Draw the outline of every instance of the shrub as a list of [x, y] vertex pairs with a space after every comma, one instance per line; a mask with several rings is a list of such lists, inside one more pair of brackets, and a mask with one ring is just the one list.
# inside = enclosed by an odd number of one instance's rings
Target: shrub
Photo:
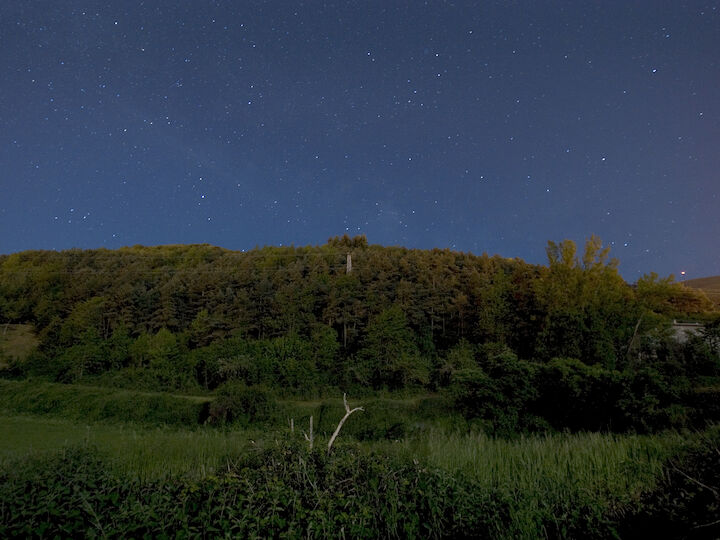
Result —
[[112, 475], [93, 450], [67, 450], [53, 455], [14, 462], [0, 471], [0, 537], [85, 537], [257, 537], [326, 538], [341, 535], [354, 538], [420, 538], [496, 536], [508, 519], [508, 503], [501, 493], [479, 487], [474, 481], [421, 466], [417, 462], [362, 452], [356, 447], [340, 447], [329, 457], [323, 451], [309, 453], [302, 447], [289, 443], [282, 443], [229, 462], [225, 474], [195, 482], [178, 477], [168, 477], [161, 481], [147, 482]]
[[244, 425], [255, 423], [264, 423], [276, 418], [279, 410], [273, 395], [267, 388], [260, 386], [248, 386], [240, 382], [231, 382], [223, 384], [218, 390], [215, 399], [207, 405], [207, 422], [217, 424], [223, 424], [238, 423]]
[[684, 364], [688, 375], [694, 378], [698, 377], [707, 376], [711, 377], [720, 375], [720, 354], [709, 339], [697, 336], [689, 338], [683, 347]]
[[697, 388], [693, 394], [691, 403], [694, 409], [695, 419], [694, 424], [701, 428], [706, 422], [720, 422], [720, 386], [714, 386], [716, 387]]
[[618, 409], [618, 402], [623, 392], [623, 380], [619, 372], [605, 369], [597, 365], [590, 366], [578, 360], [570, 358], [556, 358], [539, 368], [537, 383], [539, 395], [536, 405], [538, 413], [557, 429], [586, 430], [606, 430], [615, 426], [620, 420]]
[[691, 389], [686, 378], [681, 376], [673, 377], [665, 375], [655, 368], [648, 366], [623, 374], [623, 392], [617, 404], [625, 429], [634, 429], [641, 432], [652, 432], [671, 427], [681, 428], [686, 426], [690, 411], [686, 408], [691, 401]]
[[498, 354], [492, 354], [479, 361], [482, 367], [459, 370], [453, 374], [448, 393], [456, 408], [468, 419], [481, 419], [487, 422], [486, 428], [492, 433], [499, 435], [510, 435], [535, 423], [527, 408], [535, 398], [536, 392], [534, 384], [535, 368], [532, 364], [519, 360], [509, 351], [505, 350]]

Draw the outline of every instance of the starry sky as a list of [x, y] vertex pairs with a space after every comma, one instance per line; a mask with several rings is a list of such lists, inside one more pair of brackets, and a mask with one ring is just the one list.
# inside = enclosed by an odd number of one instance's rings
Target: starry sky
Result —
[[238, 250], [267, 245], [319, 245], [332, 236], [366, 234], [370, 243], [498, 254], [544, 264], [546, 241], [568, 238], [580, 243], [597, 233], [620, 261], [620, 271], [629, 282], [650, 271], [690, 278], [720, 273], [720, 2], [707, 0], [485, 1], [85, 0], [5, 0], [0, 3], [0, 254], [28, 249], [111, 248], [134, 244], [207, 243]]

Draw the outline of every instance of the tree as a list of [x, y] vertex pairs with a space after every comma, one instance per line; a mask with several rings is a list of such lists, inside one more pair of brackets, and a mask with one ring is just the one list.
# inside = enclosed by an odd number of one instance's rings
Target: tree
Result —
[[382, 312], [369, 323], [363, 347], [358, 354], [358, 365], [355, 373], [360, 382], [378, 388], [385, 386], [392, 389], [402, 388], [410, 384], [426, 384], [429, 380], [429, 367], [427, 361], [421, 358], [414, 334], [408, 326], [405, 315], [399, 306], [392, 306]]
[[645, 310], [671, 317], [683, 314], [695, 314], [713, 311], [714, 307], [712, 303], [702, 291], [688, 288], [681, 284], [674, 281], [674, 276], [670, 275], [661, 279], [656, 272], [652, 272], [642, 276], [635, 285], [635, 293], [639, 303]]
[[439, 384], [445, 386], [449, 384], [454, 374], [459, 371], [469, 369], [476, 368], [477, 364], [475, 360], [475, 348], [466, 340], [461, 340], [447, 352], [439, 367], [437, 376]]
[[193, 347], [203, 347], [209, 345], [212, 340], [212, 322], [207, 309], [202, 309], [197, 314], [191, 323], [188, 330], [192, 348]]
[[605, 430], [615, 427], [623, 428], [619, 414], [619, 401], [623, 393], [623, 381], [619, 372], [605, 369], [597, 365], [591, 367], [576, 359], [568, 358], [555, 358], [541, 367], [537, 380], [537, 387], [540, 394], [535, 406], [540, 414], [557, 429], [574, 429]]
[[568, 239], [558, 244], [549, 241], [547, 251], [549, 265], [536, 282], [536, 292], [539, 303], [544, 312], [544, 320], [536, 343], [536, 353], [544, 361], [556, 356], [575, 357], [587, 363], [599, 363], [612, 368], [623, 354], [632, 335], [638, 312], [633, 300], [632, 292], [617, 271], [618, 262], [614, 259], [608, 260], [609, 248], [603, 248], [600, 239], [593, 235], [587, 240], [582, 258], [578, 258], [575, 243]]
[[500, 344], [490, 344], [480, 350], [479, 362], [475, 367], [458, 370], [452, 376], [448, 392], [456, 408], [468, 419], [479, 418], [487, 422], [487, 426], [493, 433], [506, 435], [515, 432], [529, 421], [528, 405], [536, 398], [535, 381], [535, 367], [528, 362], [519, 360], [508, 348]]

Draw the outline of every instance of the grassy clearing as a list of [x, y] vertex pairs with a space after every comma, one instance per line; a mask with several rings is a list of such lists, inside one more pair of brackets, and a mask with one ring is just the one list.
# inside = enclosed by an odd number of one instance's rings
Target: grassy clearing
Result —
[[[5, 323], [0, 325], [0, 354], [0, 358], [4, 355], [11, 358], [25, 359], [30, 352], [38, 346], [38, 340], [34, 333], [34, 329], [32, 325], [20, 324], [11, 324]], [[0, 359], [0, 368], [5, 367], [4, 363]]]
[[33, 381], [12, 381], [0, 380], [0, 408], [14, 413], [47, 415], [80, 421], [103, 421], [132, 422], [147, 425], [160, 425], [193, 426], [200, 423], [204, 401], [158, 393], [157, 394], [52, 383], [41, 383]]
[[[659, 471], [660, 463], [686, 441], [686, 437], [674, 431], [654, 436], [625, 435], [592, 433], [522, 436], [511, 440], [493, 439], [481, 433], [465, 435], [431, 431], [425, 437], [404, 442], [408, 451], [424, 458], [431, 464], [460, 474], [472, 476], [490, 486], [497, 486], [502, 480], [510, 490], [521, 490], [545, 491], [549, 486], [572, 483], [589, 489], [595, 486], [611, 487], [615, 491], [628, 489], [636, 482], [643, 483]], [[638, 472], [647, 473], [644, 478], [637, 477]]]
[[[255, 497], [254, 493], [290, 498], [284, 504], [309, 504], [314, 495], [304, 480], [309, 474], [330, 509], [339, 493], [379, 513], [388, 503], [346, 488], [349, 481], [367, 482], [367, 490], [380, 489], [376, 497], [389, 496], [383, 482], [392, 477], [400, 483], [394, 497], [415, 497], [410, 513], [437, 506], [437, 517], [447, 510], [443, 504], [481, 505], [470, 513], [489, 527], [488, 536], [505, 538], [578, 537], [593, 529], [589, 537], [606, 537], [623, 516], [632, 514], [647, 493], [654, 491], [662, 480], [667, 461], [698, 440], [703, 434], [670, 431], [652, 435], [584, 433], [523, 436], [503, 440], [454, 428], [453, 418], [439, 395], [404, 400], [379, 398], [351, 401], [350, 406], [363, 405], [366, 411], [353, 415], [345, 425], [331, 457], [325, 457], [326, 442], [344, 411], [340, 400], [282, 401], [278, 415], [261, 426], [252, 423], [249, 429], [200, 426], [197, 417], [207, 398], [195, 399], [165, 394], [34, 382], [0, 381], [0, 474], [16, 463], [74, 448], [101, 458], [109, 483], [130, 481], [159, 486], [191, 486], [200, 481], [213, 497], [224, 490], [224, 484], [209, 488], [216, 481], [232, 483], [232, 497]], [[314, 453], [309, 453], [303, 435], [313, 414], [316, 438]], [[404, 491], [415, 482], [426, 482], [433, 495]], [[466, 531], [463, 510], [453, 515], [458, 531]], [[295, 507], [284, 509], [301, 522], [308, 516]], [[294, 434], [286, 422], [294, 417]], [[248, 520], [263, 516], [249, 511]], [[379, 467], [373, 474], [359, 469]], [[242, 480], [249, 473], [255, 480]], [[228, 511], [237, 511], [234, 501]]]
[[[340, 444], [358, 444], [367, 451], [391, 454], [410, 459], [456, 474], [473, 477], [489, 488], [501, 487], [507, 492], [549, 493], [558, 489], [567, 490], [569, 486], [593, 492], [636, 493], [655, 478], [663, 460], [686, 442], [687, 438], [675, 432], [653, 436], [588, 434], [564, 434], [524, 437], [513, 440], [492, 439], [482, 434], [460, 435], [432, 428], [421, 436], [394, 442], [357, 443], [341, 436]], [[214, 473], [228, 456], [241, 454], [252, 448], [272, 444], [274, 440], [303, 439], [300, 425], [293, 436], [287, 428], [272, 430], [221, 430], [203, 427], [193, 429], [151, 428], [130, 424], [79, 423], [73, 420], [7, 413], [0, 415], [0, 455], [17, 456], [75, 445], [95, 446], [118, 463], [123, 472], [152, 476], [179, 473], [202, 476]], [[328, 442], [321, 434], [315, 443], [319, 448]]]

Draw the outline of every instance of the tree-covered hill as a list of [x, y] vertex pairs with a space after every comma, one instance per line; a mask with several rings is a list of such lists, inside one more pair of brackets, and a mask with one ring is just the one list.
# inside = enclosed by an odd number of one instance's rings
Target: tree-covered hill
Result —
[[[441, 250], [417, 250], [369, 245], [364, 237], [343, 236], [316, 247], [264, 247], [241, 253], [205, 245], [136, 247], [108, 250], [30, 251], [0, 256], [0, 322], [35, 325], [40, 347], [25, 361], [10, 358], [6, 376], [34, 375], [65, 383], [93, 378], [95, 384], [130, 385], [154, 389], [213, 388], [226, 383], [260, 384], [297, 393], [330, 387], [369, 389], [441, 388], [452, 385], [458, 392], [481, 388], [483, 392], [502, 379], [537, 380], [539, 368], [548, 378], [568, 378], [570, 370], [587, 378], [631, 371], [659, 360], [677, 363], [682, 355], [692, 355], [693, 377], [715, 375], [712, 337], [682, 347], [696, 346], [697, 352], [678, 351], [666, 328], [673, 317], [707, 319], [710, 329], [717, 327], [709, 300], [702, 293], [650, 273], [631, 286], [624, 281], [598, 238], [591, 237], [580, 254], [572, 241], [548, 242], [548, 265], [531, 265], [521, 260]], [[537, 402], [534, 386], [521, 400]], [[467, 415], [490, 415], [487, 410], [467, 410]], [[504, 396], [515, 391], [494, 389]], [[461, 409], [464, 397], [454, 395]]]
[[720, 309], [720, 276], [710, 276], [712, 277], [698, 278], [684, 281], [683, 284], [691, 288], [699, 290], [705, 293], [712, 302]]

